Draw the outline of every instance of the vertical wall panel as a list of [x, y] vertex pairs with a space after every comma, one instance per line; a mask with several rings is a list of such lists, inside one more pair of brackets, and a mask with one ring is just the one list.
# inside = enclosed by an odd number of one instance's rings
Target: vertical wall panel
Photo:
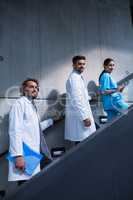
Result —
[[[8, 88], [12, 86], [18, 86], [24, 78], [31, 76], [40, 79], [42, 88], [41, 93], [41, 97], [46, 97], [53, 89], [61, 93], [65, 92], [65, 82], [69, 73], [71, 70], [71, 59], [73, 55], [82, 53], [86, 55], [88, 59], [88, 68], [85, 73], [86, 81], [95, 80], [96, 82], [104, 57], [111, 56], [115, 57], [123, 72], [122, 74], [117, 69], [115, 75], [118, 80], [123, 75], [125, 70], [131, 71], [132, 57], [132, 51], [133, 47], [132, 40], [132, 34], [131, 19], [129, 7], [129, 1], [119, 0], [115, 1], [111, 0], [87, 0], [82, 1], [80, 0], [74, 0], [70, 3], [64, 0], [54, 0], [48, 1], [38, 0], [26, 0], [22, 1], [12, 0], [11, 1], [1, 0], [0, 5], [0, 37], [0, 55], [4, 55], [4, 61], [0, 63], [2, 70], [0, 74], [0, 95], [3, 96]], [[16, 96], [17, 91], [13, 91], [9, 96]]]
[[[69, 74], [72, 69], [71, 64], [71, 59], [74, 54], [84, 54], [88, 60], [88, 66], [85, 72], [85, 78], [87, 83], [91, 80], [97, 82], [99, 73], [102, 69], [102, 63], [105, 57], [114, 57], [118, 66], [113, 76], [118, 80], [124, 76], [126, 71], [132, 72], [132, 67], [133, 59], [132, 55], [133, 45], [132, 39], [133, 31], [131, 24], [131, 19], [129, 7], [129, 1], [119, 0], [114, 1], [112, 0], [83, 0], [74, 0], [70, 3], [64, 0], [25, 0], [21, 1], [15, 0], [0, 0], [0, 55], [4, 56], [4, 61], [0, 63], [1, 70], [0, 77], [0, 96], [14, 97], [18, 96], [19, 90], [19, 84], [27, 77], [34, 77], [39, 79], [41, 83], [41, 89], [40, 96], [44, 98], [48, 97], [53, 97], [58, 99], [59, 95], [65, 92], [65, 82]], [[48, 111], [54, 107], [50, 100], [45, 101], [40, 106], [42, 106], [41, 113], [42, 117]], [[5, 103], [0, 103], [1, 116], [3, 120], [7, 112], [8, 106], [5, 106]], [[131, 90], [127, 92], [131, 97]]]
[[131, 21], [130, 8], [129, 1], [119, 0], [114, 1], [112, 0], [102, 0], [98, 2], [99, 20], [101, 47], [101, 57], [103, 61], [106, 57], [113, 57], [116, 61], [117, 67], [115, 71], [114, 75], [117, 80], [120, 80], [124, 76], [126, 75], [125, 71], [129, 71], [132, 72], [132, 65], [133, 59], [132, 55], [133, 47], [133, 29], [131, 25]]
[[[41, 76], [42, 84], [44, 89], [43, 92], [44, 96], [49, 94], [51, 90], [56, 89], [61, 93], [65, 91], [65, 82], [69, 74], [72, 69], [72, 64], [71, 60], [74, 55], [79, 54], [84, 54], [89, 60], [88, 64], [88, 68], [86, 71], [87, 74], [86, 77], [88, 81], [95, 75], [97, 70], [96, 67], [96, 63], [98, 63], [99, 57], [98, 59], [99, 54], [98, 47], [98, 36], [96, 12], [96, 8], [95, 1], [83, 1], [85, 2], [73, 0], [70, 5], [69, 1], [61, 0], [63, 1], [57, 0], [52, 1], [42, 1], [40, 11], [40, 16], [41, 50], [41, 67], [42, 71]], [[92, 66], [94, 70], [92, 74], [91, 70]]]
[[[17, 1], [14, 0], [10, 1], [3, 1], [3, 5], [1, 2], [1, 9], [3, 9], [1, 15], [3, 15], [1, 19], [2, 27], [1, 27], [3, 35], [0, 39], [3, 45], [3, 50], [1, 47], [1, 53], [5, 51], [5, 60], [0, 64], [6, 67], [6, 69], [2, 70], [2, 74], [6, 70], [6, 74], [4, 76], [5, 78], [1, 85], [0, 94], [3, 96], [5, 92], [4, 89], [7, 89], [6, 84], [9, 87], [13, 86], [17, 86], [27, 77], [33, 77], [40, 78], [40, 64], [39, 60], [40, 56], [39, 49], [39, 29], [38, 16], [37, 1]], [[7, 84], [6, 82], [7, 79]]]
[[0, 3], [0, 56], [3, 56], [4, 60], [1, 62], [0, 60], [0, 96], [4, 96], [3, 95], [11, 83], [9, 73], [10, 68], [9, 67], [9, 63], [10, 45], [10, 32], [9, 21], [9, 17], [7, 13], [8, 12], [7, 3], [5, 0], [1, 0]]

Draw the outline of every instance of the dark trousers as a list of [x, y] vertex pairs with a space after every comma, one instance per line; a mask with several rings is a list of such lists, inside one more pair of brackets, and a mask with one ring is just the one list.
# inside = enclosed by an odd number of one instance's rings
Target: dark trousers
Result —
[[0, 200], [4, 198], [6, 193], [4, 192], [6, 191], [2, 190], [0, 192]]
[[28, 180], [21, 180], [17, 182], [18, 186], [19, 186], [26, 182]]
[[81, 142], [79, 141], [77, 141], [76, 140], [75, 145], [77, 145]]

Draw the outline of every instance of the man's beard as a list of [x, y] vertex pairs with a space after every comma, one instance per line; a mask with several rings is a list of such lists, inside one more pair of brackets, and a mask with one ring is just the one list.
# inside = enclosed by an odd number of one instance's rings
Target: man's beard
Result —
[[80, 69], [76, 69], [76, 71], [80, 74], [84, 72]]
[[32, 96], [32, 99], [36, 99], [38, 97], [36, 96]]
[[29, 100], [32, 100], [37, 98], [37, 96], [32, 96], [26, 95]]

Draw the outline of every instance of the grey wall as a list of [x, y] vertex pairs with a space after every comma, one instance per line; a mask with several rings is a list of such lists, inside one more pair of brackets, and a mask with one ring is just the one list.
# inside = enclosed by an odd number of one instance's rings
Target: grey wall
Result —
[[[88, 59], [88, 67], [84, 75], [87, 83], [91, 80], [93, 80], [97, 83], [98, 76], [102, 68], [102, 63], [105, 57], [112, 57], [116, 60], [117, 66], [114, 76], [117, 80], [124, 77], [126, 71], [132, 72], [133, 59], [132, 55], [133, 45], [133, 28], [131, 23], [130, 8], [129, 1], [119, 0], [114, 1], [112, 0], [83, 0], [73, 0], [70, 5], [69, 1], [61, 0], [44, 0], [25, 0], [21, 1], [13, 0], [10, 1], [2, 0], [0, 2], [0, 55], [4, 56], [4, 61], [0, 63], [1, 70], [0, 77], [0, 97], [14, 97], [19, 96], [19, 84], [27, 77], [34, 77], [39, 79], [41, 87], [40, 96], [44, 98], [51, 96], [56, 92], [57, 96], [65, 92], [65, 82], [71, 69], [71, 59], [73, 55], [80, 53], [85, 55]], [[3, 118], [8, 112], [9, 107], [3, 98], [0, 102], [0, 109], [1, 123], [3, 123]], [[50, 100], [43, 102], [42, 116], [50, 105]], [[127, 91], [127, 96], [131, 97], [130, 91]], [[0, 131], [1, 135], [3, 132], [1, 129]]]
[[[39, 0], [9, 1], [1, 0], [0, 5], [0, 55], [4, 56], [4, 61], [0, 63], [1, 70], [0, 77], [0, 97], [6, 96], [7, 99], [1, 99], [0, 104], [0, 131], [1, 145], [0, 152], [4, 149], [6, 149], [7, 133], [7, 115], [11, 104], [7, 97], [14, 97], [19, 96], [19, 84], [27, 77], [34, 77], [39, 79], [41, 87], [40, 96], [44, 98], [55, 97], [58, 99], [59, 95], [65, 92], [65, 84], [68, 74], [71, 70], [71, 57], [76, 54], [81, 53], [85, 54], [88, 59], [88, 67], [85, 73], [85, 77], [87, 82], [91, 80], [97, 81], [98, 74], [101, 70], [103, 61], [105, 57], [112, 57], [115, 59], [118, 66], [115, 71], [114, 76], [117, 80], [124, 77], [125, 71], [132, 71], [133, 56], [132, 58], [133, 42], [132, 43], [133, 34], [133, 29], [131, 21], [129, 1], [119, 0], [115, 1], [107, 0], [88, 0], [90, 1], [73, 0], [70, 6], [69, 2], [64, 0], [46, 1]], [[40, 105], [41, 117], [49, 110], [54, 107], [52, 103], [54, 103], [49, 101], [40, 102]], [[127, 99], [131, 100], [131, 89], [126, 91]], [[130, 84], [130, 88], [132, 88], [132, 84]]]
[[[132, 57], [133, 45], [133, 29], [131, 21], [130, 8], [130, 4], [129, 0], [74, 0], [70, 2], [65, 0], [25, 0], [21, 1], [15, 0], [5, 1], [7, 0], [0, 0], [0, 55], [4, 57], [4, 61], [0, 62], [0, 119], [0, 153], [7, 149], [8, 113], [13, 100], [9, 100], [9, 97], [19, 97], [19, 84], [27, 77], [34, 77], [39, 79], [41, 88], [40, 93], [40, 97], [45, 98], [53, 97], [56, 99], [53, 106], [53, 101], [45, 100], [38, 101], [38, 105], [41, 117], [45, 118], [56, 111], [57, 106], [60, 95], [65, 92], [65, 82], [71, 70], [71, 59], [73, 55], [80, 54], [84, 54], [88, 60], [88, 66], [84, 74], [87, 83], [93, 79], [97, 84], [98, 75], [102, 69], [102, 62], [107, 57], [113, 57], [116, 61], [117, 67], [114, 73], [115, 80], [119, 80], [125, 76], [125, 71], [132, 72], [133, 55]], [[127, 99], [131, 100], [131, 89], [126, 92]], [[54, 140], [51, 135], [49, 135], [48, 142], [50, 146]], [[55, 132], [53, 137], [58, 138], [58, 130]], [[63, 127], [60, 132], [63, 143]], [[53, 131], [49, 133], [53, 135]]]
[[[5, 58], [0, 64], [2, 70], [0, 74], [0, 94], [1, 96], [5, 95], [5, 91], [12, 86], [18, 86], [24, 78], [30, 76], [38, 78], [41, 82], [41, 96], [46, 97], [52, 89], [56, 89], [61, 93], [65, 91], [65, 81], [71, 69], [71, 57], [78, 53], [82, 53], [86, 55], [88, 59], [88, 68], [85, 75], [87, 81], [92, 79], [96, 81], [104, 58], [108, 56], [112, 57], [116, 60], [118, 67], [116, 70], [115, 77], [119, 80], [124, 74], [124, 70], [131, 70], [132, 61], [133, 61], [132, 55], [133, 45], [132, 41], [133, 37], [133, 29], [131, 23], [129, 1], [119, 0], [114, 1], [112, 0], [83, 0], [74, 0], [70, 3], [64, 0], [44, 0], [25, 0], [21, 1], [13, 0], [9, 1], [1, 0], [0, 5], [0, 54]], [[17, 90], [16, 93], [10, 94], [11, 95], [16, 96]]]

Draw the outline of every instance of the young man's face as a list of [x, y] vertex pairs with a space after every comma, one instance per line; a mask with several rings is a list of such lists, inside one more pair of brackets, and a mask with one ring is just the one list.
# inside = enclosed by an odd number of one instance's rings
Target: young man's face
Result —
[[84, 73], [83, 72], [86, 66], [86, 60], [82, 59], [80, 60], [79, 60], [75, 63], [73, 64], [73, 68], [80, 73]]
[[39, 89], [37, 83], [33, 81], [28, 81], [24, 89], [24, 92], [25, 96], [26, 96], [30, 97], [34, 99], [38, 96], [38, 91]]

